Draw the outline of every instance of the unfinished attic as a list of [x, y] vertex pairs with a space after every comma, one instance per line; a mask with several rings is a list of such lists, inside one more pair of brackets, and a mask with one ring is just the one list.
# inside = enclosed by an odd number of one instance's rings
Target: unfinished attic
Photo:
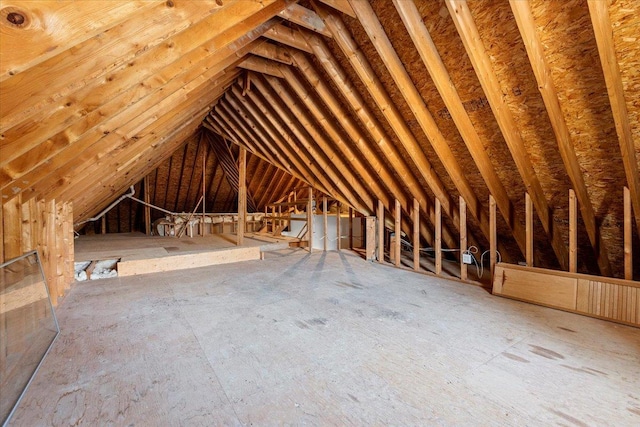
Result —
[[640, 3], [636, 0], [276, 0], [54, 1], [0, 0], [0, 421], [9, 425], [336, 425], [640, 425]]

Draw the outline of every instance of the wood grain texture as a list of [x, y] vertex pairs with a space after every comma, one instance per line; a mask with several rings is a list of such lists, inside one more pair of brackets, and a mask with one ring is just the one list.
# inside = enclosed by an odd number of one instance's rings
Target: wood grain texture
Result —
[[627, 280], [600, 277], [568, 272], [561, 272], [545, 269], [528, 267], [499, 263], [496, 267], [496, 272], [493, 284], [493, 295], [498, 295], [608, 320], [640, 327], [640, 282]]

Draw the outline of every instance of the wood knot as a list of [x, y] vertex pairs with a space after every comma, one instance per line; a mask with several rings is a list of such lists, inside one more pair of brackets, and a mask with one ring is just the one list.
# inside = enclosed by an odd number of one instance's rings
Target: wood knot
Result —
[[20, 26], [21, 25], [25, 22], [25, 16], [21, 14], [16, 12], [12, 12], [7, 15], [7, 21], [14, 25]]
[[172, 0], [168, 0], [166, 3], [167, 7], [172, 8], [176, 5], [175, 4]]
[[11, 26], [12, 27], [25, 28], [29, 27], [31, 22], [30, 19], [29, 14], [18, 8], [12, 6], [8, 6], [0, 9], [0, 23]]

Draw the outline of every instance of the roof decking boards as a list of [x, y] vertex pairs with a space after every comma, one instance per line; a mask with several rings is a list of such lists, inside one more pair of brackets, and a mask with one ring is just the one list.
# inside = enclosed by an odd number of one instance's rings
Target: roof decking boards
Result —
[[[233, 0], [199, 1], [173, 0], [136, 2], [1, 1], [0, 14], [0, 132], [0, 186], [3, 210], [3, 258], [8, 260], [35, 242], [14, 227], [34, 202], [72, 203], [74, 223], [90, 218], [148, 175], [155, 200], [168, 208], [189, 211], [197, 204], [202, 173], [203, 137], [248, 148], [248, 185], [258, 209], [304, 182], [367, 215], [374, 214], [379, 199], [391, 214], [398, 199], [402, 208], [402, 230], [411, 236], [414, 198], [420, 207], [420, 237], [430, 246], [435, 244], [435, 199], [442, 205], [442, 245], [456, 249], [459, 239], [459, 195], [466, 201], [470, 245], [489, 246], [489, 194], [496, 199], [499, 249], [504, 258], [514, 262], [525, 260], [525, 191], [530, 193], [534, 214], [534, 265], [558, 269], [568, 268], [569, 188], [575, 191], [579, 209], [578, 234], [579, 271], [623, 277], [623, 187], [630, 188], [634, 247], [640, 247], [640, 189], [637, 181], [640, 158], [639, 55], [636, 38], [640, 30], [639, 6], [633, 0], [619, 1], [442, 1], [337, 1]], [[222, 185], [221, 159], [209, 153], [205, 159], [205, 205], [225, 211], [234, 208], [233, 186]], [[638, 249], [632, 259], [638, 265]]]

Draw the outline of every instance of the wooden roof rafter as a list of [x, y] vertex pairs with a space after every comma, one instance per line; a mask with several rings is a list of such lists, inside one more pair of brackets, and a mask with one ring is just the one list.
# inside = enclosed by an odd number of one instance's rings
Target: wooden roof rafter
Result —
[[[394, 0], [394, 4], [402, 19], [451, 117], [487, 187], [497, 204], [523, 255], [525, 251], [525, 230], [513, 214], [513, 207], [506, 190], [497, 174], [477, 132], [471, 121], [436, 48], [413, 3]], [[374, 44], [379, 54], [411, 109], [423, 131], [427, 136], [450, 176], [457, 185], [472, 213], [478, 206], [482, 206], [465, 177], [465, 173], [453, 153], [391, 43], [371, 6], [365, 2], [353, 2], [352, 6]], [[475, 217], [481, 219], [476, 210]]]
[[319, 152], [323, 152], [327, 156], [328, 160], [336, 169], [339, 174], [339, 178], [345, 182], [356, 196], [352, 199], [350, 204], [360, 211], [366, 214], [370, 214], [373, 212], [374, 202], [369, 188], [365, 188], [360, 178], [352, 173], [353, 165], [345, 163], [343, 155], [335, 150], [323, 130], [319, 129], [317, 122], [309, 116], [305, 110], [299, 105], [299, 101], [290, 93], [289, 89], [278, 80], [268, 76], [263, 77], [275, 92], [292, 111], [297, 119], [310, 135], [312, 140], [318, 148]]
[[[354, 190], [344, 178], [341, 171], [338, 170], [335, 165], [332, 165], [326, 154], [316, 147], [312, 137], [292, 111], [290, 111], [290, 106], [286, 104], [274, 90], [264, 81], [263, 77], [255, 76], [253, 80], [255, 85], [270, 107], [271, 107], [272, 113], [282, 121], [288, 129], [295, 142], [304, 152], [307, 159], [317, 167], [317, 175], [324, 175], [328, 177], [331, 182], [337, 197], [341, 199], [344, 203], [349, 204], [348, 200], [358, 201], [359, 197]], [[359, 210], [368, 211], [365, 207], [360, 205]]]
[[[544, 230], [548, 236], [560, 265], [564, 269], [568, 269], [568, 251], [560, 233], [555, 229], [549, 206], [542, 187], [534, 169], [520, 132], [519, 127], [512, 113], [501, 94], [500, 84], [479, 34], [466, 2], [455, 0], [445, 0], [446, 5], [471, 61], [491, 108], [523, 181], [528, 191]], [[414, 38], [422, 30], [416, 20], [415, 11], [411, 10], [407, 13], [407, 18], [412, 20], [416, 33], [411, 33]], [[394, 0], [397, 9], [416, 9], [406, 4], [400, 5]]]
[[290, 160], [298, 173], [300, 178], [314, 186], [321, 188], [326, 188], [329, 184], [325, 177], [316, 175], [318, 170], [313, 168], [299, 151], [287, 141], [288, 135], [280, 123], [270, 116], [266, 107], [255, 94], [250, 92], [243, 98], [238, 88], [234, 88], [231, 93], [238, 104], [243, 106], [249, 115], [248, 117], [262, 134], [263, 141], [268, 141], [267, 137], [273, 142], [273, 146], [278, 149], [278, 153]]
[[509, 0], [510, 5], [527, 52], [531, 66], [535, 76], [557, 141], [560, 154], [579, 203], [583, 221], [592, 247], [595, 253], [600, 272], [606, 276], [610, 276], [612, 272], [606, 245], [601, 237], [594, 210], [571, 139], [570, 133], [563, 115], [549, 65], [546, 59], [544, 48], [539, 38], [528, 0]]
[[640, 174], [638, 167], [625, 96], [612, 33], [613, 31], [607, 3], [603, 1], [588, 0], [587, 2], [600, 58], [614, 120], [624, 167], [636, 222], [638, 235], [640, 236]]
[[[329, 20], [319, 12], [334, 34], [334, 38], [355, 70], [358, 77], [363, 81], [373, 98], [379, 102], [378, 106], [384, 114], [393, 130], [397, 133], [399, 139], [411, 157], [411, 161], [416, 165], [417, 169], [441, 203], [442, 209], [452, 220], [455, 227], [459, 227], [459, 216], [457, 203], [451, 203], [447, 190], [437, 175], [417, 142], [400, 116], [395, 105], [384, 91], [379, 83], [373, 83], [379, 81], [365, 57], [348, 33], [339, 33], [332, 28], [332, 24], [338, 21], [332, 16]], [[383, 141], [389, 148], [389, 154], [396, 158], [390, 162], [396, 170], [403, 171], [402, 175], [410, 190], [419, 201], [422, 209], [428, 209], [429, 218], [435, 225], [435, 211], [433, 205], [426, 206], [426, 199], [420, 185], [400, 156], [392, 142], [387, 137], [371, 111], [365, 104], [360, 95], [345, 80], [341, 79], [335, 82], [346, 97], [354, 102], [352, 107], [371, 133], [373, 138], [380, 146]], [[317, 36], [303, 32], [314, 53], [329, 75], [333, 78], [345, 73], [337, 73], [337, 63], [327, 45]], [[483, 231], [488, 237], [488, 216], [478, 209], [474, 212], [484, 220], [480, 222]], [[457, 242], [452, 236], [445, 240], [447, 245], [452, 244], [456, 248]], [[412, 205], [402, 207], [407, 212], [411, 212]], [[445, 232], [442, 236], [447, 237]]]

